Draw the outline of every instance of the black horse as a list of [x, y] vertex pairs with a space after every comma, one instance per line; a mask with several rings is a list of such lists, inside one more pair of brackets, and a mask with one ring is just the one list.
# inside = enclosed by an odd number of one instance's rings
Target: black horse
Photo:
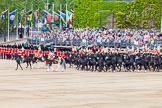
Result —
[[18, 68], [19, 65], [22, 71], [23, 69], [21, 65], [21, 60], [22, 60], [21, 56], [16, 54], [15, 57], [15, 59], [17, 64], [16, 71]]

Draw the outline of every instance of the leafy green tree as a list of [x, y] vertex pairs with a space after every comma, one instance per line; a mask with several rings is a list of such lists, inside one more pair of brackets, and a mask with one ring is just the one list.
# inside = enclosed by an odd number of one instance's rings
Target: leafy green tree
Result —
[[[74, 24], [76, 28], [81, 27], [81, 28], [86, 27], [98, 27], [102, 26], [107, 23], [109, 23], [106, 18], [106, 17], [112, 15], [110, 14], [114, 14], [115, 15], [115, 19], [116, 25], [118, 28], [123, 28], [148, 29], [155, 28], [159, 29], [160, 27], [160, 20], [162, 12], [162, 0], [134, 0], [134, 2], [121, 2], [118, 0], [111, 1], [111, 2], [108, 0], [103, 1], [101, 0], [87, 0], [89, 1], [83, 0], [85, 1], [79, 0], [74, 0], [75, 19]], [[107, 1], [108, 1], [110, 2], [106, 2]], [[122, 1], [124, 0], [120, 0]]]

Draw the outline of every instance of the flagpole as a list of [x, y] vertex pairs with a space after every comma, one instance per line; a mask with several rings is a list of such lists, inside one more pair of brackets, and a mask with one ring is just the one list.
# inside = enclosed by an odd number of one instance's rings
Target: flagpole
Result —
[[[59, 11], [60, 21], [60, 26], [59, 26], [61, 30], [61, 13]], [[60, 5], [60, 11], [61, 9], [61, 3]]]
[[[7, 20], [6, 22], [7, 15], [5, 15], [5, 31], [4, 42], [6, 42], [6, 38], [7, 34], [6, 35], [7, 31]], [[8, 11], [8, 10], [7, 9], [7, 11]]]
[[[52, 4], [53, 8], [52, 11], [53, 9], [52, 13], [52, 18], [54, 23], [55, 18], [54, 20], [54, 3]], [[53, 30], [53, 25], [52, 28]]]
[[38, 32], [39, 30], [39, 7], [38, 9], [38, 17], [37, 22]]
[[[25, 1], [25, 10], [24, 15], [25, 13], [24, 17], [25, 15], [25, 20], [24, 33], [24, 38], [26, 38], [26, 0]], [[21, 25], [22, 27], [22, 23], [21, 21]]]
[[[31, 38], [32, 36], [32, 18], [31, 20]], [[32, 12], [33, 12], [33, 3], [32, 5]], [[32, 17], [33, 19], [33, 16]], [[32, 13], [32, 14], [33, 14], [33, 13]]]
[[[62, 28], [61, 25], [62, 27], [61, 18], [61, 13], [62, 12], [60, 12], [60, 29]], [[62, 5], [60, 3], [60, 10], [61, 11], [62, 11]]]
[[10, 41], [9, 36], [10, 35], [9, 32], [9, 25], [10, 27], [9, 20], [10, 20], [9, 13], [9, 8], [8, 11], [8, 40], [6, 41]]
[[17, 15], [17, 25], [16, 36], [16, 40], [18, 40], [18, 13]]
[[47, 0], [47, 10], [48, 12], [48, 8], [49, 0]]
[[66, 28], [67, 26], [68, 21], [68, 17], [67, 6], [67, 2], [66, 5]]
[[162, 12], [161, 14], [161, 34], [162, 32]]

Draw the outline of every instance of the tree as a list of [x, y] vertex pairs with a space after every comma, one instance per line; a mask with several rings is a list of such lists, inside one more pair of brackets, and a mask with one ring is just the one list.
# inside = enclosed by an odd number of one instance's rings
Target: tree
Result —
[[[85, 1], [79, 0], [74, 0], [75, 19], [74, 24], [76, 28], [90, 27], [99, 27], [103, 24], [100, 25], [99, 20], [102, 20], [102, 22], [106, 22], [106, 17], [105, 15], [109, 16], [112, 12], [115, 14], [115, 18], [116, 24], [118, 28], [126, 28], [139, 29], [143, 29], [160, 28], [160, 20], [162, 12], [162, 0], [136, 0], [133, 2], [119, 2], [118, 0], [114, 0], [114, 2], [107, 2], [99, 0], [83, 0]], [[109, 14], [106, 12], [110, 11], [110, 13]], [[103, 16], [105, 17], [100, 17]]]

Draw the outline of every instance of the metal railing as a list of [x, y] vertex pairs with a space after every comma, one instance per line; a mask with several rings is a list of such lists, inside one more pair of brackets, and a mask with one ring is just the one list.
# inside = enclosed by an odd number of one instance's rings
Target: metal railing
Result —
[[154, 41], [153, 43], [149, 42], [147, 42], [144, 44], [138, 45], [134, 45], [136, 44], [127, 41], [118, 43], [118, 42], [111, 41], [103, 42], [96, 42], [98, 41], [91, 42], [91, 40], [86, 40], [88, 41], [84, 42], [80, 39], [76, 40], [68, 40], [62, 41], [64, 40], [59, 40], [56, 38], [44, 39], [42, 42], [40, 38], [36, 39], [34, 39], [28, 38], [27, 41], [31, 44], [35, 45], [39, 45], [41, 44], [47, 46], [45, 45], [51, 46], [49, 45], [62, 46], [87, 46], [85, 47], [90, 46], [96, 45], [97, 46], [113, 47], [132, 47], [132, 46], [140, 48], [139, 47], [147, 46], [148, 47], [155, 47], [160, 45], [162, 48], [162, 40], [161, 43], [158, 39], [158, 41]]

